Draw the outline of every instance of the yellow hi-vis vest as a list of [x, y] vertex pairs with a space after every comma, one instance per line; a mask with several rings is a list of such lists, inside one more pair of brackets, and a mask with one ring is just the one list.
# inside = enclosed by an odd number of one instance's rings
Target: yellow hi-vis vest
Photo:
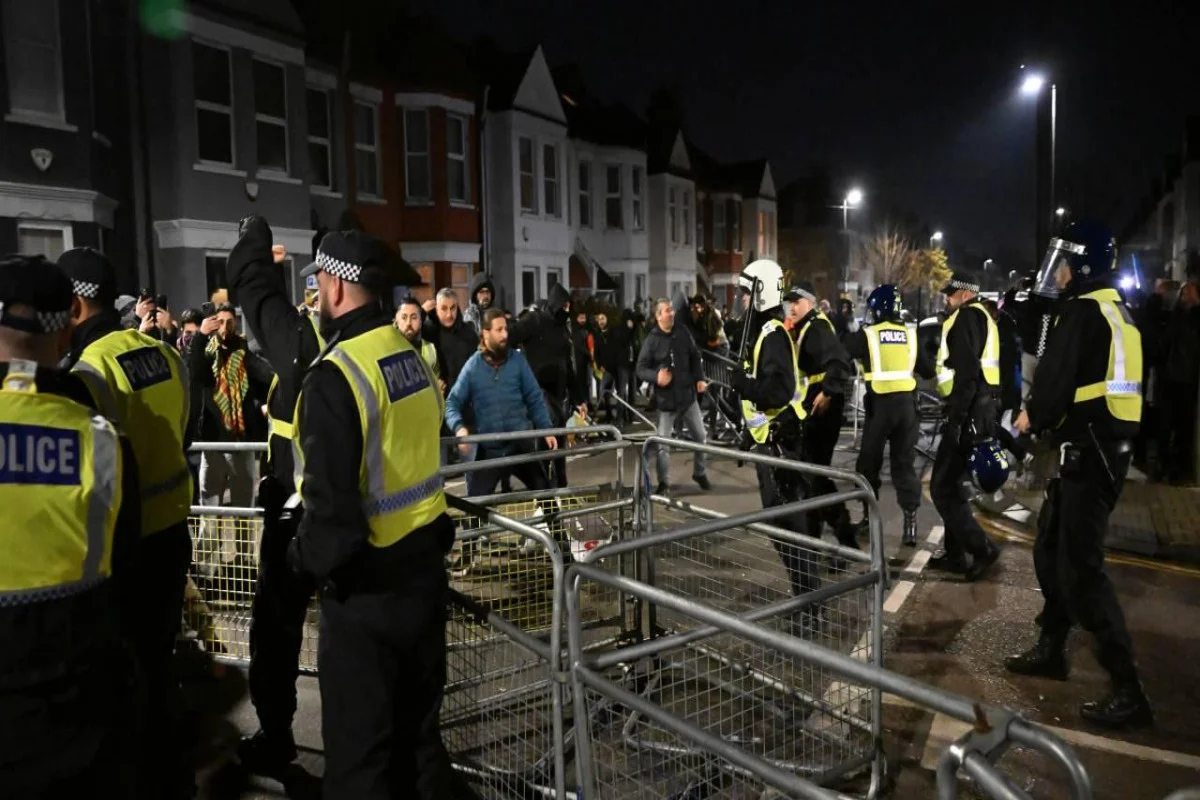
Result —
[[116, 522], [121, 501], [122, 453], [114, 425], [82, 405], [55, 395], [38, 393], [35, 380], [36, 364], [14, 361], [0, 391], [0, 503], [5, 510], [4, 524], [0, 528], [0, 608], [25, 605], [62, 598], [94, 588], [109, 577]]
[[775, 330], [783, 330], [788, 339], [792, 351], [791, 358], [794, 373], [795, 385], [793, 398], [787, 406], [774, 409], [760, 410], [747, 400], [742, 400], [742, 410], [745, 423], [755, 442], [762, 444], [767, 441], [770, 422], [788, 407], [793, 408], [798, 419], [802, 420], [806, 418], [806, 412], [803, 406], [804, 394], [802, 387], [802, 377], [799, 369], [796, 344], [792, 340], [783, 323], [777, 320], [769, 320], [763, 327], [755, 344], [752, 356], [751, 378], [756, 376], [763, 340]]
[[883, 322], [867, 326], [863, 329], [867, 340], [869, 359], [864, 379], [875, 394], [886, 394], [915, 391], [916, 385], [914, 375], [918, 354], [917, 328], [893, 322]]
[[986, 309], [978, 303], [971, 303], [956, 310], [943, 324], [937, 366], [938, 391], [940, 396], [947, 397], [952, 393], [954, 380], [954, 370], [949, 368], [946, 363], [949, 356], [948, 338], [958, 316], [965, 309], [975, 309], [985, 317], [987, 328], [986, 341], [980, 357], [980, 365], [983, 379], [987, 385], [998, 387], [1000, 383], [999, 338], [998, 327]]
[[[272, 379], [267, 395], [266, 404], [268, 411], [267, 417], [269, 434], [268, 440], [275, 435], [290, 441], [294, 439], [294, 413], [292, 419], [284, 420], [273, 417], [270, 413], [271, 403], [279, 382], [277, 373]], [[318, 344], [318, 350], [324, 350], [325, 342], [320, 332], [317, 314], [310, 313], [306, 315], [313, 328]], [[268, 460], [270, 457], [270, 447], [268, 447]]]
[[143, 536], [162, 531], [187, 519], [192, 499], [193, 484], [184, 449], [185, 432], [189, 415], [188, 378], [183, 360], [175, 349], [133, 330], [108, 333], [87, 347], [72, 371], [85, 382], [100, 411], [116, 423], [129, 438], [136, 456], [139, 476]]
[[1090, 300], [1097, 304], [1111, 331], [1108, 364], [1105, 380], [1076, 388], [1073, 402], [1080, 403], [1104, 397], [1108, 411], [1116, 419], [1128, 422], [1140, 422], [1142, 415], [1141, 383], [1143, 375], [1143, 354], [1140, 332], [1132, 323], [1117, 291], [1113, 289], [1102, 289], [1079, 296], [1081, 300]]
[[[810, 320], [800, 329], [795, 347], [798, 358], [803, 351], [803, 345], [804, 339], [812, 325], [822, 322], [834, 331], [833, 324], [824, 313], [818, 312], [816, 316]], [[822, 383], [826, 376], [824, 372], [812, 375], [806, 375], [801, 368], [801, 397], [807, 397], [807, 392], [810, 387]]]
[[[429, 367], [403, 335], [389, 324], [335, 345], [324, 357], [344, 374], [358, 405], [363, 434], [363, 457], [360, 468], [359, 490], [370, 529], [369, 544], [381, 548], [392, 545], [416, 529], [430, 523], [447, 510], [441, 475], [440, 427], [444, 412], [443, 401]], [[294, 440], [296, 468], [296, 489], [303, 501], [303, 433], [299, 429]], [[340, 444], [332, 441], [324, 446], [335, 447]]]
[[429, 342], [422, 339], [420, 349], [420, 354], [422, 358], [429, 367], [435, 378], [440, 378], [437, 357], [436, 346]]

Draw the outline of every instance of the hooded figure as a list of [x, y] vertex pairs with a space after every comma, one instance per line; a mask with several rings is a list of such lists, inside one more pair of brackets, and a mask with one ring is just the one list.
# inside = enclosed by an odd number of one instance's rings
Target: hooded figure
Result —
[[473, 276], [469, 285], [469, 299], [467, 308], [463, 310], [462, 315], [463, 321], [474, 328], [476, 337], [480, 335], [481, 320], [484, 312], [494, 304], [496, 295], [494, 284], [487, 273], [482, 272]]

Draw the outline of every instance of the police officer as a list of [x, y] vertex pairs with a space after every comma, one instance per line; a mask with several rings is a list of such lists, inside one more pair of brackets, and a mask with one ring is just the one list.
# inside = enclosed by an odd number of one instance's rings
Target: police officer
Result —
[[94, 413], [87, 390], [78, 379], [54, 366], [67, 349], [72, 298], [72, 283], [58, 267], [40, 257], [11, 257], [0, 261], [0, 459], [0, 504], [5, 510], [0, 571], [0, 794], [13, 798], [135, 797], [133, 687], [136, 666], [124, 642], [117, 580], [126, 577], [139, 535], [136, 468], [129, 449], [110, 422]]
[[868, 479], [877, 497], [881, 484], [880, 475], [885, 444], [890, 450], [891, 475], [903, 516], [902, 543], [907, 546], [916, 545], [916, 514], [921, 500], [921, 485], [914, 468], [915, 451], [919, 430], [916, 402], [916, 373], [931, 379], [934, 375], [934, 365], [929, 353], [920, 347], [916, 326], [901, 323], [902, 304], [898, 289], [893, 285], [881, 285], [871, 292], [867, 302], [871, 324], [847, 336], [846, 346], [851, 356], [863, 364], [866, 387], [866, 421], [855, 469]]
[[401, 331], [430, 367], [438, 381], [444, 395], [448, 388], [441, 379], [439, 372], [437, 350], [434, 344], [423, 339], [422, 335], [423, 313], [420, 305], [414, 297], [408, 295], [398, 305], [394, 319], [395, 327]]
[[[739, 276], [739, 290], [750, 296], [748, 336], [757, 334], [747, 369], [731, 371], [732, 386], [740, 395], [749, 444], [755, 452], [798, 461], [802, 425], [807, 415], [796, 347], [792, 334], [799, 317], [794, 301], [784, 302], [781, 295], [782, 271], [777, 263], [764, 259], [750, 263]], [[805, 496], [806, 486], [799, 472], [755, 464], [762, 505], [766, 508], [797, 502]], [[772, 537], [772, 542], [785, 568], [793, 594], [798, 596], [817, 589], [815, 558], [792, 542]], [[794, 513], [774, 521], [778, 526], [802, 534], [809, 533], [805, 513]], [[817, 608], [811, 605], [803, 608], [801, 621], [801, 635], [811, 635], [817, 628]], [[791, 312], [785, 316], [783, 305]]]
[[440, 426], [444, 406], [431, 371], [380, 306], [379, 297], [390, 291], [395, 279], [382, 243], [360, 232], [326, 234], [313, 263], [304, 272], [319, 278], [321, 326], [329, 345], [304, 377], [296, 415], [297, 491], [305, 511], [288, 554], [289, 564], [313, 577], [321, 591], [319, 668], [325, 750], [324, 796], [329, 800], [371, 800], [396, 797], [443, 798], [453, 796], [456, 778], [437, 729], [445, 676], [445, 593], [448, 585], [443, 561], [455, 538], [440, 477]]
[[[281, 520], [281, 511], [294, 483], [293, 418], [301, 378], [323, 346], [316, 314], [295, 308], [288, 294], [281, 262], [287, 256], [273, 248], [271, 228], [265, 219], [253, 215], [241, 221], [239, 238], [227, 260], [226, 273], [232, 298], [240, 304], [247, 325], [275, 373], [267, 398], [269, 432], [267, 461], [259, 483], [257, 503], [263, 508], [264, 520], [250, 626], [249, 693], [259, 719], [259, 730], [239, 744], [238, 759], [247, 770], [277, 778], [297, 755], [291, 726], [297, 705], [295, 688], [306, 613], [317, 587], [310, 577], [293, 572], [286, 563], [287, 549], [296, 527]], [[315, 277], [308, 277], [304, 300], [312, 302], [316, 296]]]
[[1049, 433], [1061, 447], [1060, 476], [1049, 484], [1039, 518], [1034, 554], [1036, 572], [1044, 600], [1039, 641], [1029, 652], [1009, 658], [1005, 666], [1013, 672], [1065, 680], [1069, 671], [1065, 648], [1070, 627], [1076, 623], [1096, 637], [1099, 661], [1111, 676], [1111, 692], [1103, 699], [1080, 706], [1083, 719], [1112, 728], [1152, 724], [1153, 718], [1135, 667], [1132, 642], [1112, 583], [1104, 569], [1104, 543], [1109, 517], [1120, 496], [1131, 461], [1132, 443], [1141, 420], [1143, 365], [1140, 334], [1113, 283], [1116, 256], [1114, 238], [1105, 226], [1085, 220], [1069, 225], [1061, 239], [1053, 239], [1039, 277], [1038, 294], [1057, 301], [1057, 323], [1052, 325], [1025, 409], [1016, 422], [1021, 432]]
[[[850, 360], [828, 317], [818, 309], [818, 299], [811, 283], [801, 282], [783, 297], [786, 302], [793, 303], [799, 319], [795, 326], [797, 333], [797, 349], [802, 389], [807, 412], [800, 458], [804, 462], [829, 466], [841, 432], [845, 393], [850, 377]], [[847, 547], [858, 548], [854, 530], [844, 503], [808, 513], [808, 530], [815, 536], [820, 536], [822, 520], [830, 525], [840, 543]], [[809, 497], [830, 493], [836, 490], [832, 480], [822, 477], [810, 478]]]
[[[937, 364], [938, 393], [946, 400], [947, 421], [943, 424], [930, 482], [931, 496], [945, 526], [945, 551], [928, 562], [935, 568], [965, 574], [968, 581], [978, 580], [999, 559], [999, 549], [989, 538], [974, 517], [962, 483], [968, 474], [968, 456], [973, 443], [994, 438], [993, 432], [999, 418], [999, 338], [997, 326], [978, 298], [979, 286], [966, 274], [955, 272], [943, 291], [950, 314], [943, 326]], [[972, 563], [967, 565], [966, 554], [974, 556]]]
[[57, 262], [73, 283], [71, 350], [63, 364], [84, 381], [99, 411], [118, 424], [130, 439], [138, 464], [142, 532], [130, 576], [130, 595], [135, 598], [128, 621], [146, 683], [147, 715], [141, 772], [149, 794], [161, 798], [190, 797], [195, 791], [194, 768], [186, 757], [182, 720], [185, 700], [173, 667], [174, 644], [180, 630], [187, 574], [191, 562], [192, 544], [187, 519], [192, 499], [192, 481], [186, 455], [188, 445], [189, 389], [184, 363], [176, 349], [134, 330], [125, 330], [112, 304], [116, 296], [116, 271], [105, 255], [91, 248], [77, 248], [64, 253]]

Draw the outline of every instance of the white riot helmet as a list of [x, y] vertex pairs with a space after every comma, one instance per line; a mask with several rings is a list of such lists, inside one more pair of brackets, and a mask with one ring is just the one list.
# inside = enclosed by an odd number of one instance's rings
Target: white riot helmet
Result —
[[778, 263], [767, 259], [759, 259], [746, 266], [738, 278], [738, 288], [752, 298], [751, 310], [762, 312], [780, 306], [782, 299], [783, 270]]

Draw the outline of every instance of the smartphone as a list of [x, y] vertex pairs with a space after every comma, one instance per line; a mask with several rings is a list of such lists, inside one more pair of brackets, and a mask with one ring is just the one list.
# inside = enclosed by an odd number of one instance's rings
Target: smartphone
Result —
[[160, 309], [164, 309], [168, 308], [168, 300], [167, 295], [163, 294], [159, 294], [155, 299], [155, 303]]
[[200, 308], [201, 316], [204, 318], [215, 316], [216, 312], [215, 304], [211, 302], [206, 302], [201, 304]]

